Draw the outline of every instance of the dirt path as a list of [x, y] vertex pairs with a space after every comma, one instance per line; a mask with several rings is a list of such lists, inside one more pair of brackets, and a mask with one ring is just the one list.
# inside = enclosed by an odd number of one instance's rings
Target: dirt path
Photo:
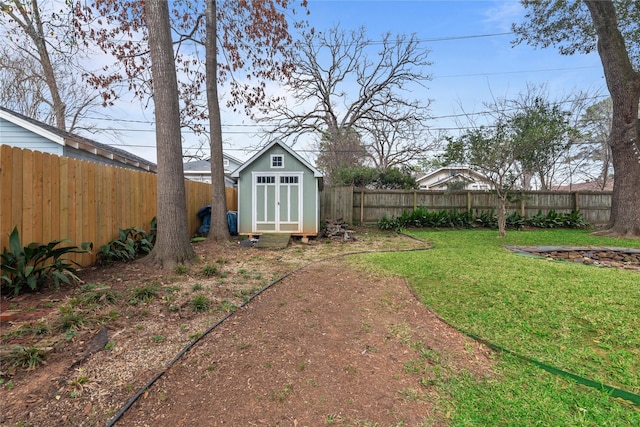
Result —
[[[404, 250], [427, 249], [429, 244], [397, 234], [358, 229], [356, 240], [348, 243], [319, 238], [305, 245], [295, 240], [284, 250], [266, 250], [244, 247], [233, 242], [223, 245], [205, 242], [193, 245], [200, 259], [181, 272], [159, 271], [142, 262], [91, 267], [81, 270], [82, 286], [64, 287], [2, 300], [2, 310], [10, 307], [20, 312], [14, 321], [2, 325], [1, 346], [48, 347], [54, 350], [32, 370], [0, 364], [0, 427], [105, 426], [145, 384], [162, 372], [166, 372], [119, 420], [116, 426], [244, 425], [379, 425], [444, 425], [445, 416], [433, 408], [437, 398], [433, 384], [462, 368], [485, 375], [491, 366], [487, 350], [461, 336], [440, 321], [413, 297], [402, 279], [378, 276], [352, 268], [340, 254], [377, 250]], [[167, 370], [168, 363], [199, 335], [269, 283], [295, 271], [237, 311], [209, 335], [202, 338], [180, 361]], [[204, 311], [193, 308], [196, 297], [208, 303]], [[106, 331], [107, 344], [92, 345]], [[43, 335], [20, 332], [45, 327]], [[63, 321], [76, 319], [76, 324], [62, 327]]]
[[464, 337], [442, 322], [413, 296], [402, 279], [376, 276], [349, 268], [344, 261], [320, 262], [296, 272], [263, 293], [206, 336], [160, 378], [118, 421], [117, 426], [248, 426], [253, 425], [276, 426], [369, 425], [392, 426], [445, 425], [444, 417], [434, 410], [435, 393], [430, 384], [441, 372], [465, 369], [479, 375], [489, 374], [492, 363], [487, 349]]

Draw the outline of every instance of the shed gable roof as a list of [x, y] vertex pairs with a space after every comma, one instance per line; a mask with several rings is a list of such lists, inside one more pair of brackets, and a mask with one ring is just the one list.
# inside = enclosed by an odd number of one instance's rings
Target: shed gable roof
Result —
[[281, 141], [276, 139], [271, 142], [264, 147], [257, 153], [248, 160], [242, 165], [232, 172], [231, 176], [235, 178], [239, 177], [240, 173], [254, 162], [261, 157], [266, 153], [273, 147], [277, 145], [286, 151], [290, 155], [300, 162], [308, 169], [313, 172], [314, 177], [319, 178], [323, 176], [316, 168], [311, 165], [297, 153], [291, 148], [285, 144]]

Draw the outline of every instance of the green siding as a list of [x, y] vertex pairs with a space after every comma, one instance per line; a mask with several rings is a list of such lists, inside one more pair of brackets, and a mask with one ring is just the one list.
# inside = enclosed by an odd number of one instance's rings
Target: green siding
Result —
[[[244, 234], [262, 231], [273, 231], [273, 226], [264, 223], [258, 230], [252, 230], [252, 222], [254, 209], [258, 209], [257, 214], [258, 221], [265, 219], [264, 210], [265, 196], [259, 192], [256, 196], [256, 207], [252, 206], [253, 177], [255, 173], [275, 174], [302, 173], [300, 181], [297, 185], [302, 186], [302, 201], [301, 205], [302, 213], [302, 218], [298, 218], [299, 212], [293, 211], [288, 219], [286, 209], [281, 203], [279, 213], [281, 222], [280, 227], [282, 233], [298, 227], [294, 224], [285, 223], [301, 221], [301, 234], [314, 234], [318, 233], [319, 217], [319, 210], [317, 188], [317, 179], [309, 168], [278, 145], [274, 145], [240, 172], [238, 186], [239, 190], [238, 223], [239, 232]], [[286, 197], [293, 204], [299, 202], [295, 184], [281, 187], [280, 198]], [[283, 159], [283, 168], [271, 168], [271, 155], [281, 155]], [[267, 211], [268, 215], [267, 220], [273, 222], [275, 214], [275, 206], [268, 206]], [[275, 192], [275, 187], [269, 187], [267, 197], [272, 200], [276, 196], [270, 192]], [[289, 194], [289, 189], [294, 190]], [[277, 180], [275, 185], [279, 185]]]

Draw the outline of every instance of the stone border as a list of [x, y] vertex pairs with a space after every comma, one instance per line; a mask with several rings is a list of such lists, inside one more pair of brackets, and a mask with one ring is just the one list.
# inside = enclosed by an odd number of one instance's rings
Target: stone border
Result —
[[[557, 260], [584, 264], [617, 268], [634, 271], [640, 271], [640, 249], [632, 248], [610, 247], [592, 247], [556, 246], [504, 246], [504, 248], [518, 254], [523, 255], [545, 258], [549, 258]], [[620, 257], [610, 257], [611, 252]]]

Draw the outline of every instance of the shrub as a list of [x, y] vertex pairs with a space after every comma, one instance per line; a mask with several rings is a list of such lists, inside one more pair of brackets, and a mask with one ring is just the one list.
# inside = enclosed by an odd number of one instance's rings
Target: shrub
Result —
[[450, 212], [450, 217], [453, 227], [460, 228], [473, 228], [473, 215], [471, 211], [457, 212], [455, 209]]
[[335, 171], [332, 178], [335, 185], [351, 185], [357, 188], [403, 189], [417, 189], [418, 186], [409, 169], [400, 169], [393, 167], [388, 168], [380, 171], [373, 167], [359, 166], [342, 168]]
[[386, 216], [386, 213], [381, 219], [377, 221], [377, 227], [382, 230], [395, 230], [399, 231], [402, 227], [399, 227], [398, 221], [394, 218], [390, 218]]
[[526, 222], [526, 220], [517, 212], [512, 212], [512, 213], [508, 215], [505, 219], [506, 224], [506, 228], [519, 229], [523, 228]]
[[[497, 225], [497, 216], [494, 210], [484, 211], [476, 211], [475, 216], [471, 211], [459, 212], [454, 209], [448, 211], [444, 210], [431, 212], [420, 206], [412, 212], [406, 211], [396, 218], [384, 216], [377, 222], [377, 227], [382, 230], [391, 230], [400, 231], [405, 228], [470, 228], [476, 226], [495, 229]], [[568, 214], [560, 214], [551, 209], [546, 216], [540, 212], [529, 218], [525, 218], [517, 212], [512, 212], [505, 218], [507, 228], [520, 229], [526, 226], [541, 228], [583, 228], [588, 226], [579, 211], [574, 211]]]
[[81, 266], [74, 261], [62, 257], [72, 253], [89, 253], [93, 246], [92, 242], [82, 243], [80, 248], [76, 246], [56, 247], [60, 244], [71, 240], [67, 239], [50, 241], [47, 245], [33, 242], [23, 247], [21, 243], [17, 226], [10, 234], [8, 251], [5, 247], [1, 257], [1, 283], [6, 285], [16, 296], [26, 288], [31, 291], [36, 291], [42, 288], [47, 281], [52, 279], [56, 286], [59, 287], [60, 282], [70, 284], [70, 280], [79, 281], [75, 266]]
[[573, 211], [569, 214], [565, 214], [563, 220], [563, 227], [568, 228], [583, 228], [588, 227], [588, 223], [584, 219], [581, 212], [579, 211]]
[[490, 228], [498, 228], [498, 221], [497, 216], [494, 209], [488, 211], [484, 211], [480, 212], [476, 211], [475, 224], [481, 227]]
[[563, 220], [563, 215], [558, 213], [554, 210], [553, 209], [548, 212], [545, 223], [546, 223], [546, 228], [558, 228], [562, 227], [564, 221]]
[[117, 238], [106, 244], [100, 247], [100, 251], [98, 254], [99, 262], [104, 263], [112, 261], [131, 261], [141, 254], [148, 254], [153, 248], [157, 233], [157, 229], [156, 218], [154, 217], [151, 222], [150, 232], [148, 233], [141, 228], [135, 227], [124, 229], [119, 229]]
[[405, 228], [446, 228], [469, 228], [473, 226], [473, 216], [471, 212], [459, 212], [454, 209], [448, 211], [444, 210], [432, 212], [422, 207], [418, 207], [412, 212], [404, 211], [398, 218], [388, 218], [386, 215], [376, 223], [379, 229], [386, 230], [394, 230], [399, 231]]
[[551, 210], [545, 215], [539, 210], [537, 214], [529, 218], [525, 221], [528, 226], [539, 228], [584, 228], [588, 226], [583, 217], [580, 211], [572, 211], [571, 213], [563, 214], [558, 214], [555, 210]]

